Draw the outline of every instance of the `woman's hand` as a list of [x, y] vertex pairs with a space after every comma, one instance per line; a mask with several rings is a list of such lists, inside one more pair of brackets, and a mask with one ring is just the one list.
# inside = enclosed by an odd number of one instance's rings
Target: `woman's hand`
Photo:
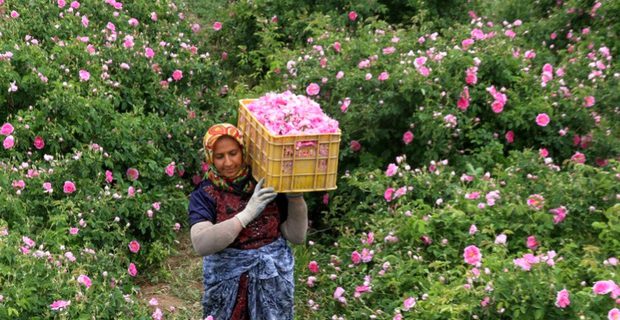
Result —
[[262, 185], [265, 179], [261, 179], [255, 187], [254, 192], [244, 210], [236, 215], [237, 219], [241, 222], [241, 224], [244, 228], [257, 217], [258, 217], [268, 204], [276, 198], [277, 194], [272, 187], [264, 188], [263, 190]]

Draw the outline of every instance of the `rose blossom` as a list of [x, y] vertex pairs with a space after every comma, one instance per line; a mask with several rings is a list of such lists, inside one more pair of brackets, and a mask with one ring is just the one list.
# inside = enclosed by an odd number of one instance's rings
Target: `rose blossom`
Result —
[[45, 142], [43, 138], [40, 136], [36, 136], [33, 144], [36, 149], [40, 150], [45, 147]]
[[348, 13], [348, 17], [350, 21], [355, 21], [357, 19], [358, 15], [355, 11], [351, 11]]
[[415, 298], [411, 297], [409, 297], [403, 301], [403, 311], [408, 311], [416, 305], [416, 301]]
[[314, 96], [319, 94], [320, 90], [320, 86], [316, 83], [311, 83], [306, 89], [306, 93], [310, 96]]
[[92, 283], [91, 279], [86, 275], [82, 274], [77, 278], [77, 282], [85, 286], [87, 289], [91, 287]]
[[126, 174], [128, 178], [130, 181], [134, 181], [138, 179], [139, 177], [139, 172], [137, 169], [133, 168], [129, 168], [128, 170], [127, 168]]
[[413, 133], [410, 131], [406, 131], [403, 135], [403, 142], [407, 145], [409, 144], [413, 141], [414, 137]]
[[71, 301], [59, 300], [55, 300], [50, 306], [51, 310], [60, 311], [66, 309], [71, 303]]
[[610, 280], [606, 280], [604, 281], [597, 281], [593, 286], [593, 293], [600, 295], [608, 294], [609, 293], [613, 291], [617, 286], [614, 281]]
[[356, 140], [352, 140], [350, 143], [350, 149], [352, 152], [356, 152], [360, 151], [361, 147], [361, 146], [360, 142]]
[[90, 73], [88, 71], [81, 69], [83, 70], [79, 70], [79, 77], [81, 81], [88, 81], [90, 78]]
[[588, 96], [584, 98], [584, 106], [588, 108], [593, 106], [595, 104], [596, 100], [594, 96]]
[[396, 164], [392, 163], [391, 162], [388, 166], [387, 171], [386, 169], [385, 175], [388, 177], [390, 177], [396, 174], [398, 170], [398, 166]]
[[14, 131], [14, 127], [9, 123], [4, 123], [0, 129], [0, 134], [3, 135], [7, 136], [12, 134]]
[[481, 262], [482, 256], [481, 252], [480, 252], [479, 248], [474, 245], [470, 245], [464, 249], [464, 255], [463, 253], [464, 261], [467, 263], [471, 265], [475, 265]]
[[130, 263], [127, 270], [128, 270], [128, 274], [133, 277], [135, 277], [137, 274], [137, 269], [134, 263]]
[[70, 194], [76, 191], [76, 187], [74, 183], [75, 182], [69, 181], [65, 181], [63, 187], [63, 192], [67, 194]]
[[559, 308], [565, 308], [570, 305], [569, 293], [565, 288], [557, 293], [555, 305]]
[[132, 240], [128, 245], [130, 252], [135, 253], [137, 253], [140, 249], [140, 243], [136, 240]]
[[539, 244], [535, 236], [532, 235], [527, 238], [526, 244], [529, 249], [535, 250], [538, 246]]
[[316, 261], [312, 261], [308, 264], [308, 268], [310, 272], [314, 273], [318, 273], [319, 271], [319, 266], [317, 262]]
[[537, 115], [536, 120], [537, 125], [544, 127], [548, 125], [550, 121], [550, 117], [545, 113], [541, 113]]
[[174, 70], [172, 74], [172, 77], [174, 81], [180, 81], [183, 77], [183, 73], [182, 71], [177, 69], [178, 70]]

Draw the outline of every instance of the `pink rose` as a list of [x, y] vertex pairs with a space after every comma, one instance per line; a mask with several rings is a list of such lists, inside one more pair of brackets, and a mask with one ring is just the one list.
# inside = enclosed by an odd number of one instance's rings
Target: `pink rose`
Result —
[[465, 80], [468, 85], [475, 85], [477, 82], [477, 67], [472, 67], [467, 69], [466, 74]]
[[403, 135], [403, 142], [407, 145], [409, 144], [413, 141], [414, 137], [413, 133], [410, 131], [406, 131]]
[[9, 123], [4, 123], [0, 129], [0, 134], [3, 135], [7, 136], [12, 134], [14, 131], [14, 127]]
[[540, 210], [543, 208], [545, 199], [542, 195], [538, 194], [533, 194], [528, 197], [527, 201], [527, 205], [531, 208], [535, 210]]
[[314, 96], [320, 93], [320, 86], [316, 83], [311, 83], [306, 89], [306, 93], [310, 96]]
[[503, 245], [506, 244], [507, 238], [508, 237], [504, 234], [501, 234], [497, 235], [495, 240], [494, 243], [499, 245]]
[[586, 159], [585, 155], [584, 154], [579, 152], [575, 152], [575, 154], [571, 157], [571, 161], [582, 164], [585, 163]]
[[128, 170], [127, 168], [126, 174], [128, 178], [130, 181], [134, 181], [138, 179], [139, 177], [139, 172], [137, 169], [133, 168], [129, 168]]
[[82, 274], [77, 278], [77, 282], [83, 285], [88, 289], [92, 285], [92, 281], [91, 280], [87, 275]]
[[36, 136], [34, 140], [34, 147], [39, 150], [40, 150], [45, 147], [45, 142], [43, 138], [40, 136]]
[[132, 240], [128, 245], [130, 252], [135, 253], [136, 253], [140, 250], [140, 246], [141, 247], [139, 242], [135, 240]]
[[60, 311], [66, 309], [71, 303], [70, 301], [60, 300], [56, 300], [50, 305], [50, 309], [56, 311]]
[[416, 299], [413, 297], [409, 297], [403, 301], [403, 306], [402, 310], [404, 311], [408, 311], [416, 305]]
[[479, 248], [474, 245], [470, 245], [464, 249], [464, 255], [463, 253], [464, 261], [467, 263], [471, 265], [475, 265], [481, 262], [482, 256], [481, 252], [480, 252]]
[[113, 180], [113, 174], [110, 170], [106, 170], [105, 173], [105, 180], [107, 183], [111, 183]]
[[13, 148], [15, 144], [15, 140], [13, 136], [11, 134], [4, 139], [3, 144], [4, 149], [8, 149], [6, 150]]
[[497, 100], [493, 102], [491, 106], [492, 106], [492, 111], [495, 113], [499, 113], [503, 112], [504, 104]]
[[180, 81], [183, 77], [183, 73], [182, 71], [177, 69], [178, 70], [174, 70], [172, 74], [172, 77], [174, 81]]
[[137, 274], [137, 269], [134, 263], [130, 263], [128, 269], [128, 274], [133, 277], [135, 277]]
[[12, 187], [17, 190], [23, 190], [25, 188], [25, 184], [24, 180], [16, 180], [12, 182]]
[[44, 190], [45, 193], [52, 193], [53, 191], [52, 186], [50, 182], [44, 182], [42, 186]]
[[524, 55], [526, 59], [532, 59], [536, 57], [536, 53], [532, 50], [527, 50], [529, 51], [526, 51]]
[[341, 43], [339, 42], [334, 42], [332, 46], [334, 50], [335, 51], [339, 53], [341, 50]]
[[545, 113], [541, 113], [537, 115], [536, 119], [536, 123], [540, 126], [544, 127], [548, 125], [550, 121], [550, 117]]
[[314, 273], [318, 273], [319, 271], [319, 266], [317, 262], [316, 261], [312, 261], [308, 264], [308, 268], [310, 272]]
[[153, 58], [155, 54], [153, 49], [149, 47], [145, 48], [145, 56], [149, 59]]
[[217, 21], [213, 23], [213, 30], [218, 31], [220, 31], [222, 28], [222, 23], [218, 21]]
[[468, 87], [464, 87], [459, 99], [457, 102], [457, 106], [460, 110], [465, 111], [468, 109], [470, 102], [470, 96]]
[[595, 104], [596, 100], [594, 96], [588, 96], [584, 98], [584, 106], [590, 108], [588, 107], [592, 107]]
[[351, 11], [348, 13], [348, 17], [350, 21], [355, 21], [357, 19], [358, 15], [355, 11]]
[[384, 195], [385, 200], [389, 202], [392, 200], [393, 200], [393, 195], [395, 191], [395, 189], [390, 187], [385, 190]]
[[384, 81], [388, 79], [389, 79], [389, 73], [385, 71], [381, 73], [378, 78], [379, 81]]
[[470, 38], [463, 40], [461, 44], [462, 44], [462, 48], [465, 50], [467, 50], [470, 46], [474, 44], [474, 40]]
[[393, 163], [390, 163], [388, 166], [387, 170], [385, 171], [385, 175], [388, 177], [394, 176], [397, 172], [398, 170], [398, 166]]
[[602, 295], [607, 294], [613, 291], [617, 286], [614, 281], [610, 280], [606, 280], [604, 281], [597, 281], [593, 286], [593, 293], [595, 294]]
[[171, 178], [174, 174], [175, 170], [175, 162], [172, 162], [166, 166], [165, 171], [166, 175], [170, 176]]
[[510, 131], [506, 132], [505, 136], [507, 143], [511, 144], [512, 143], [514, 142], [514, 133], [511, 129]]
[[532, 235], [527, 238], [526, 244], [529, 249], [534, 250], [539, 246], [539, 244], [535, 236]]
[[86, 70], [81, 69], [83, 70], [79, 70], [79, 75], [80, 81], [88, 81], [90, 78], [90, 73]]
[[63, 192], [67, 194], [70, 194], [75, 192], [76, 191], [76, 187], [74, 183], [75, 182], [69, 181], [65, 181], [63, 187]]
[[353, 251], [351, 255], [351, 259], [353, 263], [357, 265], [357, 264], [361, 263], [361, 256], [359, 252], [357, 251]]
[[559, 308], [565, 308], [570, 305], [569, 293], [565, 288], [557, 293], [555, 305]]

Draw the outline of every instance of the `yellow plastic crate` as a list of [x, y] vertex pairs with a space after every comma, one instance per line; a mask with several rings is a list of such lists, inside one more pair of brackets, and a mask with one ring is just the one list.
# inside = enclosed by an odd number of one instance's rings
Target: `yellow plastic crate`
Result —
[[253, 176], [258, 180], [265, 178], [264, 186], [271, 186], [278, 192], [304, 192], [333, 190], [337, 188], [336, 184], [339, 150], [341, 135], [340, 129], [337, 133], [277, 136], [270, 133], [254, 116], [246, 106], [256, 99], [241, 99], [238, 116], [238, 127], [243, 133], [244, 142], [249, 153]]

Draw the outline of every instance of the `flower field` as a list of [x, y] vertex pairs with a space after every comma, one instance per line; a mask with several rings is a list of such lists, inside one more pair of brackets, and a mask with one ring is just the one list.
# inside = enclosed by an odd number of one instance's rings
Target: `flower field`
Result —
[[166, 259], [177, 252], [177, 241], [188, 233], [186, 211], [188, 196], [207, 169], [202, 161], [201, 138], [207, 128], [218, 121], [235, 123], [239, 99], [260, 97], [271, 91], [304, 95], [338, 123], [342, 134], [337, 191], [306, 193], [312, 225], [305, 245], [292, 246], [296, 257], [296, 318], [310, 319], [620, 319], [620, 136], [619, 1], [378, 1], [229, 1], [0, 0], [0, 309], [0, 319], [200, 319], [201, 308], [194, 303], [165, 307], [144, 294], [143, 285], [175, 277], [194, 282], [201, 271], [163, 270]]

